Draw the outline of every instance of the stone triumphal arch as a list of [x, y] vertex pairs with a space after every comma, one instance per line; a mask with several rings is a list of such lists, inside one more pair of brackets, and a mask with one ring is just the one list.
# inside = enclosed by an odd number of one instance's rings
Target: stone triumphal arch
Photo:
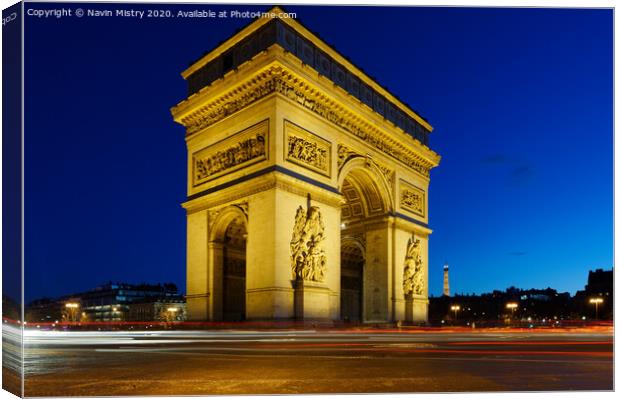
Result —
[[189, 96], [172, 109], [174, 119], [185, 127], [188, 153], [188, 199], [183, 205], [187, 212], [187, 304], [191, 320], [294, 319], [340, 319], [363, 322], [402, 321], [419, 322], [427, 319], [428, 288], [428, 193], [430, 169], [438, 165], [440, 157], [428, 147], [428, 136], [432, 129], [426, 121], [295, 20], [275, 18], [259, 18], [191, 65], [183, 74], [189, 85]]

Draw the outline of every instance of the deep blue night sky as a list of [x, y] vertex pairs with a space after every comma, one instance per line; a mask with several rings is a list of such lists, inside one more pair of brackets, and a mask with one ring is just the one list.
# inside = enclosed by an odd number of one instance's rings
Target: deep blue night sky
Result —
[[[303, 23], [428, 119], [435, 129], [431, 136], [431, 147], [443, 157], [441, 165], [432, 172], [430, 195], [430, 294], [441, 294], [443, 261], [450, 261], [452, 292], [480, 293], [513, 285], [523, 288], [552, 288], [572, 292], [584, 286], [589, 268], [611, 268], [613, 260], [612, 199], [612, 10], [310, 7], [289, 6]], [[185, 291], [185, 214], [180, 205], [186, 196], [186, 156], [183, 127], [174, 123], [168, 109], [186, 96], [186, 87], [180, 73], [189, 63], [251, 21], [244, 19], [182, 19], [145, 20], [117, 18], [45, 19], [26, 17], [26, 241], [25, 254], [26, 300], [89, 289], [108, 281], [149, 282], [175, 282]], [[264, 10], [268, 7], [173, 5], [171, 9]], [[87, 8], [113, 9], [119, 5], [90, 3]], [[30, 3], [27, 8], [59, 7]]]

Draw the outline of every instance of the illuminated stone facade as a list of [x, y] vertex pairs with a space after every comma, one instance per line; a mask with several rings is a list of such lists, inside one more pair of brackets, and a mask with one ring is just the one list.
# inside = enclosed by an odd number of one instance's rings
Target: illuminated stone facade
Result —
[[189, 84], [190, 96], [172, 109], [175, 121], [185, 126], [188, 155], [188, 200], [183, 205], [187, 212], [187, 311], [190, 320], [297, 319], [341, 319], [367, 322], [396, 321], [418, 322], [427, 320], [428, 288], [428, 192], [430, 169], [438, 165], [440, 157], [427, 146], [431, 125], [296, 21], [264, 18], [255, 21], [193, 64], [182, 74]]

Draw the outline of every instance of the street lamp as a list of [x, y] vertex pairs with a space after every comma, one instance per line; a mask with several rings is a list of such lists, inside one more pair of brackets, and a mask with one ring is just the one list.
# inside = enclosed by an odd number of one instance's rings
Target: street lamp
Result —
[[71, 320], [69, 321], [77, 321], [77, 310], [79, 307], [79, 303], [71, 302], [65, 303], [65, 307], [68, 311]]
[[460, 309], [460, 306], [458, 305], [452, 305], [450, 309], [454, 312], [455, 322], [457, 319], [457, 314]]
[[511, 320], [514, 319], [514, 315], [515, 311], [518, 307], [518, 303], [514, 302], [510, 302], [506, 304], [506, 308], [510, 309], [511, 311]]
[[599, 319], [598, 318], [598, 308], [599, 304], [603, 303], [603, 298], [599, 298], [601, 297], [597, 298], [591, 298], [589, 301], [590, 303], [595, 305], [595, 320]]
[[174, 321], [176, 315], [179, 309], [176, 307], [168, 307], [167, 310], [167, 316], [166, 318], [170, 321]]

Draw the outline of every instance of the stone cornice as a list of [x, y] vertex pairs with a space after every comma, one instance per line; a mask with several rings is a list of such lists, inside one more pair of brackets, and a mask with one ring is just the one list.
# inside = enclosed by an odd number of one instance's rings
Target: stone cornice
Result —
[[293, 72], [292, 68], [299, 68], [304, 66], [296, 58], [285, 54], [285, 61], [296, 63], [291, 68], [284, 66], [279, 80], [281, 84], [275, 91], [342, 128], [372, 147], [387, 154], [404, 163], [421, 173], [420, 167], [427, 170], [423, 175], [428, 176], [428, 169], [438, 165], [440, 156], [396, 126], [336, 86], [328, 87], [320, 87], [309, 82], [321, 80], [319, 75], [308, 67], [309, 72], [318, 76], [303, 77], [301, 72]]
[[335, 207], [340, 207], [342, 202], [342, 198], [339, 194], [328, 191], [286, 175], [277, 171], [273, 171], [258, 177], [248, 182], [244, 182], [234, 187], [225, 188], [219, 191], [195, 198], [185, 202], [181, 205], [186, 209], [188, 214], [207, 209], [209, 209], [230, 203], [243, 199], [260, 192], [275, 188], [305, 197], [310, 193], [313, 201], [320, 202]]
[[304, 63], [291, 53], [284, 51], [278, 47], [274, 47], [272, 51], [276, 56], [276, 58], [287, 71], [310, 87], [312, 91], [322, 92], [350, 113], [357, 116], [370, 125], [374, 126], [377, 130], [389, 132], [389, 136], [395, 136], [396, 141], [404, 143], [422, 154], [436, 166], [439, 162], [440, 156], [433, 151], [427, 146], [402, 129], [351, 94], [337, 85], [329, 79]]
[[247, 79], [240, 82], [226, 91], [220, 86], [225, 84], [224, 79], [219, 81], [213, 91], [223, 93], [218, 96], [207, 96], [208, 92], [202, 92], [200, 96], [185, 101], [172, 109], [175, 119], [186, 127], [188, 137], [263, 98], [273, 93], [277, 93], [340, 127], [373, 148], [388, 155], [428, 178], [430, 168], [438, 165], [440, 156], [394, 126], [389, 126], [390, 134], [368, 121], [368, 110], [355, 110], [344, 105], [333, 96], [326, 95], [324, 90], [293, 73], [280, 62], [274, 60]]
[[422, 226], [418, 224], [408, 220], [404, 219], [399, 216], [393, 216], [393, 222], [396, 227], [403, 230], [410, 231], [414, 232], [416, 235], [427, 238], [433, 232], [430, 228]]
[[352, 72], [365, 83], [372, 87], [372, 88], [385, 97], [399, 108], [431, 131], [434, 129], [426, 120], [421, 117], [407, 105], [405, 104], [367, 75], [357, 67], [302, 25], [293, 19], [282, 19], [282, 21], [290, 26], [312, 42], [318, 47], [336, 60], [348, 70]]
[[[339, 63], [363, 82], [382, 95], [401, 110], [424, 126], [431, 132], [433, 128], [427, 121], [369, 76], [300, 23], [294, 19], [288, 18], [281, 18], [276, 16], [283, 24], [287, 25], [312, 43]], [[195, 62], [181, 74], [185, 80], [192, 74], [208, 63], [238, 44], [253, 33], [271, 21], [271, 18], [258, 18], [208, 53]], [[275, 6], [268, 12], [276, 15], [285, 12], [280, 8]]]
[[279, 69], [274, 61], [273, 55], [266, 52], [255, 57], [258, 61], [251, 60], [237, 70], [250, 78], [239, 80], [239, 74], [231, 72], [223, 78], [204, 88], [197, 93], [182, 101], [170, 109], [175, 121], [186, 127], [188, 136], [203, 129], [248, 105], [274, 92], [274, 80], [279, 73]]

